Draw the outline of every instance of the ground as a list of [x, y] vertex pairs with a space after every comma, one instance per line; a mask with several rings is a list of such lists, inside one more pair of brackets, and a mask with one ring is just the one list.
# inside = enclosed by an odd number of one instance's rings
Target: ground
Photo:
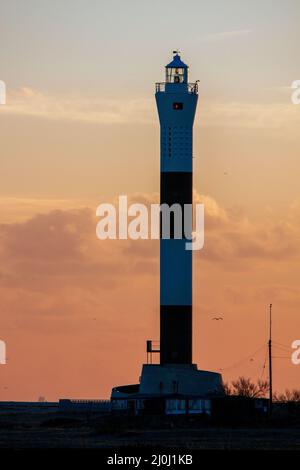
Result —
[[148, 446], [152, 448], [177, 449], [183, 448], [194, 450], [233, 449], [300, 450], [300, 425], [286, 426], [271, 425], [267, 423], [262, 424], [237, 426], [218, 426], [195, 420], [188, 423], [182, 419], [165, 422], [153, 417], [135, 421], [134, 419], [95, 415], [95, 413], [63, 414], [54, 409], [45, 408], [38, 410], [29, 408], [25, 411], [0, 408], [0, 448], [12, 448], [16, 449], [33, 448], [90, 448], [109, 449]]

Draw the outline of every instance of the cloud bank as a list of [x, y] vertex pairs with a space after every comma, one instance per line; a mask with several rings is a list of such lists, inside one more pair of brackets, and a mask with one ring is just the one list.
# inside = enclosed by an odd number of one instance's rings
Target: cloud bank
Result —
[[[56, 96], [44, 93], [24, 86], [18, 90], [9, 92], [6, 106], [1, 107], [1, 115], [21, 115], [54, 120], [62, 120], [77, 121], [102, 125], [127, 124], [157, 124], [157, 115], [154, 100], [141, 98], [128, 98], [106, 99], [95, 96], [91, 97], [77, 96]], [[282, 98], [277, 102], [256, 103], [245, 100], [238, 102], [212, 102], [202, 103], [201, 114], [201, 124], [205, 127], [213, 127], [217, 126], [245, 128], [298, 129], [300, 122], [300, 116], [299, 109], [291, 104], [288, 89], [285, 103]]]

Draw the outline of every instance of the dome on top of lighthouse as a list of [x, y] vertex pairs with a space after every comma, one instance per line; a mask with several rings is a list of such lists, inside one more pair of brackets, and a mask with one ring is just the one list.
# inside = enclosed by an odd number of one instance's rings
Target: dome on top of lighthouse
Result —
[[166, 68], [185, 68], [187, 69], [188, 67], [181, 59], [177, 51], [174, 56], [172, 61], [168, 64], [167, 63]]

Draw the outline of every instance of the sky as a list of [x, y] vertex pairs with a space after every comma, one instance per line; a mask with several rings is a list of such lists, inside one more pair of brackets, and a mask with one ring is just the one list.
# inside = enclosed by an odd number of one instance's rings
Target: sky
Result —
[[[48, 0], [0, 1], [0, 77], [7, 85], [7, 102], [0, 109], [0, 337], [7, 345], [7, 364], [0, 367], [0, 400], [35, 400], [44, 395], [49, 401], [64, 397], [85, 398], [108, 397], [113, 385], [136, 382], [145, 358], [145, 340], [159, 337], [159, 247], [156, 241], [101, 241], [96, 238], [96, 208], [100, 203], [114, 201], [123, 193], [135, 202], [156, 200], [159, 189], [159, 127], [154, 96], [155, 82], [164, 81], [164, 67], [171, 59], [173, 50], [179, 48], [183, 60], [190, 65], [190, 81], [200, 80], [198, 108], [194, 128], [194, 200], [205, 203], [205, 249], [194, 254], [194, 361], [203, 369], [221, 371], [226, 382], [245, 374], [254, 379], [267, 378], [268, 370], [264, 368], [268, 327], [268, 305], [272, 301], [274, 316], [274, 390], [300, 387], [300, 367], [290, 364], [291, 343], [300, 337], [300, 301], [298, 281], [300, 274], [300, 200], [299, 189], [300, 167], [300, 106], [291, 104], [291, 83], [300, 78], [299, 41], [300, 4], [298, 0], [230, 0], [144, 1]], [[211, 321], [215, 314], [223, 314], [224, 321]]]

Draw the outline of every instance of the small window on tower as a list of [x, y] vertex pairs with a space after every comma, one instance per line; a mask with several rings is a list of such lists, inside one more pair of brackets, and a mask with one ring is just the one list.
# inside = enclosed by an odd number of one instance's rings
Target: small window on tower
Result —
[[183, 103], [181, 102], [174, 102], [173, 105], [173, 109], [176, 110], [182, 110], [183, 108]]

